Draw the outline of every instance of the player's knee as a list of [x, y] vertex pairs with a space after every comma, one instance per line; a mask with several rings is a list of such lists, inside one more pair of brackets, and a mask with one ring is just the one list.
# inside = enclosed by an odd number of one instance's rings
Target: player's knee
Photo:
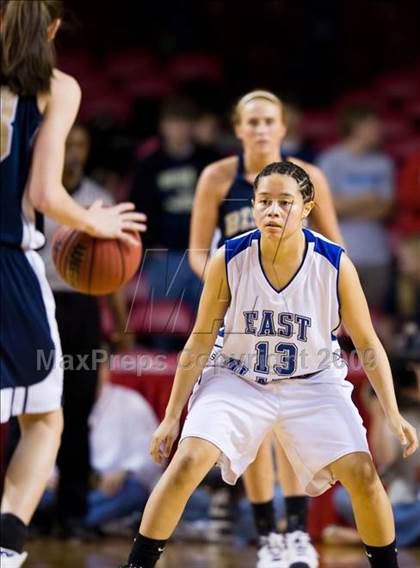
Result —
[[181, 445], [176, 461], [176, 465], [174, 478], [174, 483], [181, 485], [187, 484], [195, 478], [197, 474], [201, 470], [206, 457], [205, 453], [199, 448], [182, 448]]
[[64, 424], [62, 408], [55, 411], [46, 413], [29, 415], [23, 415], [19, 417], [19, 422], [22, 434], [24, 435], [35, 429], [42, 431], [43, 435], [53, 437], [60, 439], [63, 431]]
[[342, 477], [341, 481], [346, 488], [354, 495], [363, 495], [366, 497], [373, 495], [378, 489], [378, 485], [379, 479], [374, 465], [370, 457], [366, 454], [355, 454], [349, 458], [346, 464], [345, 471]]
[[64, 424], [63, 413], [61, 409], [56, 411], [44, 414], [43, 420], [43, 424], [48, 430], [52, 436], [61, 437], [63, 430]]
[[180, 486], [184, 486], [189, 484], [192, 480], [196, 469], [197, 461], [193, 455], [189, 454], [183, 454], [177, 462], [175, 471], [174, 472], [173, 481], [174, 485]]

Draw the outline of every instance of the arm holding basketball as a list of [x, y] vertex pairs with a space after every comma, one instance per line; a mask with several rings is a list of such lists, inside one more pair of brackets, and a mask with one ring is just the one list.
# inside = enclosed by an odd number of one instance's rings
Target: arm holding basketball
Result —
[[217, 223], [220, 200], [219, 193], [217, 189], [221, 182], [219, 170], [219, 163], [209, 165], [205, 168], [199, 178], [194, 200], [192, 211], [189, 250], [189, 261], [192, 269], [198, 277], [204, 280], [207, 270], [210, 249], [213, 236]]
[[374, 389], [388, 421], [390, 428], [404, 446], [404, 457], [411, 455], [418, 447], [416, 431], [400, 414], [398, 409], [389, 362], [385, 351], [373, 327], [367, 303], [355, 268], [347, 256], [343, 254], [340, 262], [339, 285], [339, 293], [341, 308], [342, 322], [352, 339], [369, 380]]
[[164, 457], [168, 457], [173, 444], [179, 433], [179, 423], [182, 412], [194, 385], [205, 366], [215, 341], [220, 324], [224, 317], [230, 301], [230, 294], [226, 278], [225, 259], [225, 251], [222, 247], [209, 262], [208, 272], [201, 298], [197, 318], [193, 330], [181, 354], [170, 397], [166, 410], [165, 417], [152, 438], [150, 452], [157, 463], [161, 463]]
[[51, 93], [46, 108], [44, 118], [37, 137], [34, 149], [31, 172], [29, 179], [29, 197], [34, 207], [59, 223], [88, 233], [93, 236], [105, 238], [120, 238], [126, 240], [132, 240], [124, 231], [131, 230], [143, 231], [146, 227], [140, 222], [145, 220], [142, 214], [133, 212], [134, 205], [127, 203], [105, 209], [99, 202], [87, 210], [75, 202], [62, 185], [62, 175], [63, 169], [66, 137], [75, 119], [79, 107], [81, 95], [80, 87], [72, 77], [56, 70], [51, 83]]

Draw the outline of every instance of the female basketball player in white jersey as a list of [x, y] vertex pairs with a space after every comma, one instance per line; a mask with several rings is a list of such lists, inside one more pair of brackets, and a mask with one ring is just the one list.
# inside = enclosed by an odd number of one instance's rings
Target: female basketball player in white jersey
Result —
[[[281, 441], [302, 488], [308, 495], [320, 495], [339, 479], [350, 493], [357, 526], [371, 564], [374, 568], [393, 568], [398, 567], [392, 510], [371, 458], [362, 421], [351, 399], [352, 385], [345, 380], [346, 366], [340, 358], [338, 344], [334, 333], [342, 321], [357, 348], [360, 359], [381, 404], [391, 429], [405, 447], [404, 456], [410, 456], [418, 446], [415, 429], [399, 414], [386, 354], [372, 326], [368, 307], [355, 269], [341, 247], [302, 226], [313, 206], [314, 190], [307, 173], [291, 161], [270, 164], [256, 177], [253, 209], [258, 229], [228, 241], [210, 261], [195, 326], [180, 359], [165, 417], [152, 439], [151, 452], [158, 464], [168, 455], [179, 433], [181, 412], [195, 384], [179, 446], [172, 460], [148, 501], [127, 565], [131, 568], [153, 568], [179, 519], [190, 495], [215, 463], [219, 463], [225, 481], [233, 484], [253, 460], [264, 437], [272, 430]], [[222, 320], [226, 323], [223, 347], [215, 360], [208, 358]], [[275, 535], [271, 545], [285, 551], [283, 566], [287, 566], [287, 536]]]
[[[89, 209], [81, 208], [62, 187], [62, 172], [66, 137], [77, 113], [80, 100], [80, 88], [74, 79], [54, 68], [53, 40], [61, 22], [62, 4], [60, 0], [0, 0], [1, 83], [1, 216], [0, 237], [1, 259], [0, 275], [2, 292], [0, 348], [1, 400], [1, 421], [5, 422], [12, 416], [18, 416], [21, 433], [21, 439], [7, 470], [1, 504], [0, 531], [0, 561], [2, 568], [19, 568], [25, 560], [24, 546], [28, 524], [38, 503], [55, 460], [62, 430], [62, 370], [59, 365], [61, 352], [55, 317], [54, 301], [46, 279], [43, 263], [35, 250], [43, 245], [44, 239], [41, 230], [43, 213], [59, 222], [101, 238], [117, 238], [132, 241], [126, 230], [144, 230], [144, 216], [133, 211], [133, 204], [127, 203], [108, 208], [97, 202]], [[41, 353], [49, 363], [42, 364], [37, 356]]]
[[[236, 135], [243, 145], [243, 153], [213, 163], [204, 170], [199, 180], [192, 215], [190, 246], [190, 262], [193, 269], [199, 276], [203, 277], [214, 233], [220, 247], [227, 240], [256, 227], [251, 202], [253, 192], [252, 185], [257, 173], [270, 163], [281, 160], [280, 149], [285, 130], [281, 101], [272, 93], [265, 91], [253, 91], [242, 97], [234, 109], [233, 122]], [[272, 439], [270, 435], [261, 446], [255, 461], [246, 471], [243, 477], [248, 498], [252, 505], [256, 529], [260, 537], [257, 568], [275, 568], [281, 561], [268, 545], [266, 536], [276, 531], [273, 497], [274, 493], [274, 470], [272, 456]], [[301, 532], [306, 531], [307, 499], [300, 491], [293, 471], [282, 449], [276, 444], [277, 455], [279, 462], [279, 475], [285, 500], [287, 530], [300, 536], [297, 546], [296, 561], [305, 562], [309, 568], [315, 568], [318, 564], [316, 553], [307, 535], [303, 543]], [[342, 243], [335, 212], [326, 178], [317, 167], [292, 158], [293, 162], [305, 168], [315, 185], [315, 204], [311, 214], [311, 219], [319, 231], [334, 242]]]

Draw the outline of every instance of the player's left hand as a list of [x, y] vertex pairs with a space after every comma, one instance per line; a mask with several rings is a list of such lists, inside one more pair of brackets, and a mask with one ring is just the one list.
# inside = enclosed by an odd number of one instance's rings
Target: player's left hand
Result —
[[397, 437], [401, 443], [404, 448], [403, 453], [404, 458], [408, 457], [414, 453], [418, 447], [418, 440], [416, 430], [412, 425], [399, 414], [397, 415], [388, 417], [388, 423], [392, 431]]

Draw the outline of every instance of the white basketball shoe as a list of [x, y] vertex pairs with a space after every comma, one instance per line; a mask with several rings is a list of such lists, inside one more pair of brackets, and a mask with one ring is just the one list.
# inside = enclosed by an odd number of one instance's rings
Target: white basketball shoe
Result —
[[319, 557], [315, 548], [312, 544], [308, 533], [301, 531], [294, 531], [284, 535], [287, 552], [288, 560], [287, 568], [318, 568], [319, 564]]
[[288, 568], [289, 566], [284, 536], [278, 533], [270, 533], [269, 535], [260, 537], [259, 546], [257, 553], [257, 563], [256, 568]]
[[10, 550], [6, 548], [0, 548], [0, 564], [1, 568], [20, 568], [23, 564], [27, 557], [26, 551], [20, 554], [14, 551]]

